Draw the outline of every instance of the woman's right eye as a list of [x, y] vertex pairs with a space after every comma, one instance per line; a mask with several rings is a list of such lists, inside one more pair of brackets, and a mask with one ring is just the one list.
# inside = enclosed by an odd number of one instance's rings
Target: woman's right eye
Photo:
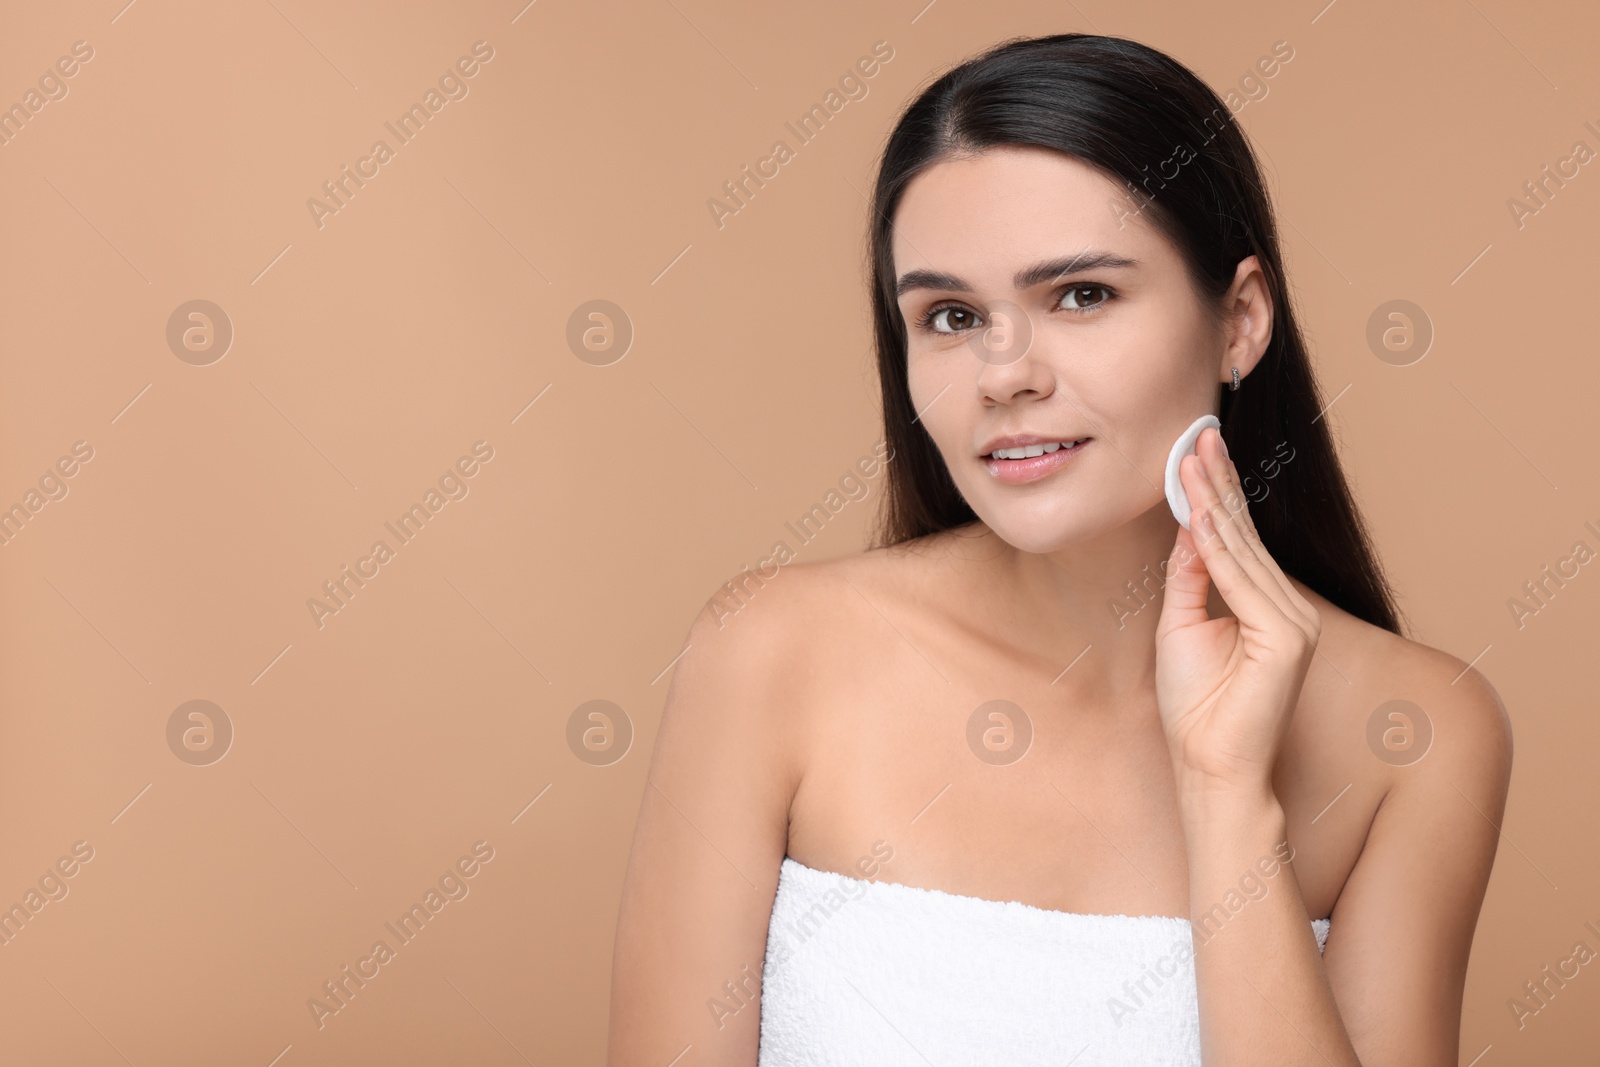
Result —
[[970, 310], [959, 305], [940, 305], [929, 309], [917, 322], [918, 327], [935, 333], [950, 334], [971, 329], [976, 325], [977, 315]]

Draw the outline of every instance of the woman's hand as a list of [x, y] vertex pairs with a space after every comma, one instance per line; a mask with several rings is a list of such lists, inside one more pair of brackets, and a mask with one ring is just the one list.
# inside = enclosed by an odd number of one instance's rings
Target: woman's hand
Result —
[[[1216, 429], [1207, 429], [1198, 439], [1195, 456], [1183, 458], [1179, 473], [1192, 506], [1191, 531], [1179, 527], [1172, 562], [1177, 572], [1167, 580], [1157, 634], [1156, 692], [1179, 786], [1253, 793], [1271, 789], [1271, 773], [1320, 634], [1319, 612], [1297, 592], [1259, 540], [1234, 468]], [[1208, 585], [1213, 581], [1235, 617], [1209, 618], [1206, 607]]]

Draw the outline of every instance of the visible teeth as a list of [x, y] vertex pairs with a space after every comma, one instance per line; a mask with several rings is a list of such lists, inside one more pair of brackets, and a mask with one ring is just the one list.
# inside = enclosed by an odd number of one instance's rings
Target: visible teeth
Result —
[[1009, 449], [998, 449], [991, 453], [991, 458], [1013, 460], [1036, 457], [1045, 454], [1053, 453], [1063, 447], [1069, 447], [1084, 439], [1077, 439], [1069, 442], [1056, 442]]

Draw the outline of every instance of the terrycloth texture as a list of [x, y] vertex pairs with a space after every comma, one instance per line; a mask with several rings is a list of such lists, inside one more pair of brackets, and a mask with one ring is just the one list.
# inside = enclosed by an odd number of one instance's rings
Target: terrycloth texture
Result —
[[[770, 925], [761, 997], [759, 1066], [773, 1067], [837, 1065], [969, 1067], [979, 1065], [1197, 1067], [1201, 1063], [1191, 924], [1186, 918], [1076, 914], [816, 871], [788, 857], [783, 861]], [[1325, 945], [1329, 920], [1312, 921], [1319, 949]]]

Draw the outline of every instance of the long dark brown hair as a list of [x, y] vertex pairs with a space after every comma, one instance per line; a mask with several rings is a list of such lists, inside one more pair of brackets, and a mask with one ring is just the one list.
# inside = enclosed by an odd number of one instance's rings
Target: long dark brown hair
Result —
[[[1225, 102], [1187, 68], [1156, 49], [1122, 38], [1071, 33], [1006, 41], [940, 76], [908, 106], [886, 141], [871, 204], [869, 260], [885, 437], [892, 459], [872, 547], [888, 547], [977, 521], [914, 409], [907, 380], [907, 335], [896, 297], [891, 232], [899, 200], [914, 177], [941, 160], [1003, 146], [1033, 146], [1066, 153], [1128, 187], [1131, 198], [1181, 252], [1191, 284], [1214, 320], [1222, 321], [1222, 302], [1241, 259], [1257, 255], [1273, 300], [1273, 331], [1266, 353], [1237, 392], [1219, 385], [1222, 432], [1241, 477], [1275, 475], [1249, 509], [1264, 544], [1281, 568], [1351, 614], [1397, 634], [1402, 633], [1393, 596], [1339, 465], [1300, 329], [1287, 296], [1274, 214], [1252, 150]], [[1188, 151], [1175, 178], [1164, 170], [1185, 147]]]

